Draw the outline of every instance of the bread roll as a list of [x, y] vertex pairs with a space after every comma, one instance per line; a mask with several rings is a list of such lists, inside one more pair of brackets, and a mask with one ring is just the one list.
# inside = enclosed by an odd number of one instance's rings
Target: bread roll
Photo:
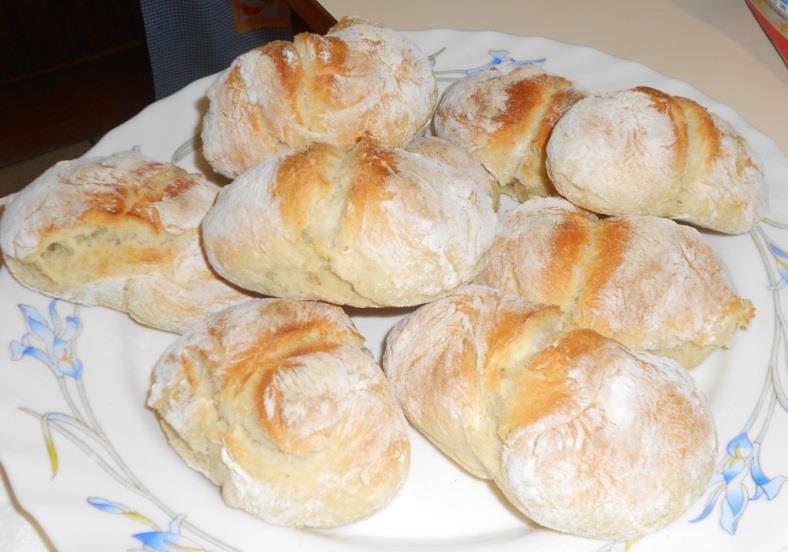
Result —
[[729, 346], [735, 329], [747, 327], [754, 314], [753, 303], [737, 296], [712, 248], [705, 243], [697, 230], [664, 218], [641, 216], [600, 219], [560, 198], [534, 198], [507, 213], [501, 223], [484, 271], [477, 277], [476, 282], [511, 292], [528, 301], [558, 306], [577, 327], [590, 328], [633, 349], [671, 357], [686, 367], [696, 366], [715, 348]]
[[0, 220], [0, 243], [8, 270], [24, 285], [52, 296], [87, 305], [100, 305], [126, 312], [138, 322], [160, 329], [181, 333], [208, 314], [249, 298], [249, 294], [240, 291], [218, 277], [207, 265], [199, 240], [199, 224], [219, 190], [198, 174], [190, 174], [175, 165], [155, 162], [135, 152], [123, 152], [105, 157], [59, 162], [13, 197]]
[[273, 41], [238, 57], [208, 91], [209, 109], [204, 119], [202, 132], [203, 154], [216, 171], [229, 177], [236, 177], [248, 168], [276, 153], [320, 141], [348, 148], [360, 137], [367, 137], [391, 146], [401, 146], [412, 138], [428, 123], [437, 100], [437, 87], [428, 58], [412, 43], [393, 31], [359, 19], [344, 18], [324, 36], [308, 33], [298, 34], [292, 42]]
[[667, 359], [629, 352], [625, 347], [590, 330], [569, 330], [557, 308], [537, 306], [490, 287], [472, 286], [423, 307], [394, 327], [387, 339], [383, 366], [410, 422], [444, 452], [475, 475], [494, 480], [514, 506], [536, 522], [553, 529], [587, 537], [618, 540], [629, 539], [660, 528], [679, 516], [703, 491], [715, 465], [716, 439], [712, 416], [700, 389], [685, 371]]
[[581, 93], [565, 78], [548, 74], [536, 67], [529, 66], [503, 71], [498, 67], [467, 77], [452, 84], [441, 97], [434, 119], [435, 133], [466, 149], [493, 174], [503, 192], [521, 201], [533, 196], [554, 195], [555, 191], [548, 177], [545, 166], [545, 147], [552, 129], [560, 117], [581, 97]]
[[651, 215], [669, 217], [721, 232], [734, 234], [748, 231], [756, 224], [766, 208], [767, 190], [761, 165], [745, 140], [727, 123], [692, 100], [667, 94], [651, 88], [639, 87], [634, 89], [596, 95], [580, 100], [556, 125], [547, 145], [548, 172], [558, 192], [575, 204], [595, 212], [612, 215]]
[[202, 224], [204, 241], [210, 264], [227, 279], [244, 288], [279, 297], [322, 300], [337, 304], [359, 306], [407, 306], [427, 302], [469, 282], [482, 268], [483, 257], [494, 237], [496, 218], [492, 206], [490, 177], [481, 170], [467, 173], [465, 165], [474, 163], [462, 150], [436, 137], [414, 141], [407, 149], [393, 149], [363, 140], [349, 152], [320, 142], [295, 153], [278, 155], [249, 170], [224, 189]]
[[223, 310], [184, 335], [165, 352], [154, 370], [148, 405], [156, 411], [170, 443], [185, 462], [222, 488], [223, 501], [272, 523], [291, 526], [330, 527], [349, 523], [380, 509], [392, 499], [406, 478], [409, 462], [409, 445], [404, 417], [389, 389], [383, 373], [363, 345], [364, 340], [341, 309], [329, 305], [274, 299], [257, 299]]

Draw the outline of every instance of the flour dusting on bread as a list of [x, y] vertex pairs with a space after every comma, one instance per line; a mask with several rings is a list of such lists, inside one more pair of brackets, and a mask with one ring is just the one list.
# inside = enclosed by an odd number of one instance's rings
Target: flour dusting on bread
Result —
[[692, 100], [668, 94], [648, 87], [637, 88], [590, 96], [576, 103], [557, 123], [547, 145], [547, 166], [549, 174], [559, 193], [577, 205], [598, 213], [613, 215], [652, 215], [678, 219], [706, 228], [732, 234], [746, 232], [755, 225], [766, 208], [767, 192], [762, 165], [743, 137], [734, 131], [731, 126]]
[[241, 287], [274, 296], [320, 300], [356, 306], [409, 306], [429, 301], [469, 282], [481, 269], [494, 234], [496, 221], [491, 179], [469, 155], [447, 141], [436, 138], [418, 139], [404, 149], [392, 148], [364, 140], [348, 151], [320, 142], [293, 153], [280, 154], [256, 166], [223, 189], [201, 227], [208, 258], [218, 273]]
[[333, 528], [366, 516], [388, 503], [403, 483], [410, 462], [405, 420], [379, 368], [363, 345], [363, 341], [350, 320], [337, 306], [276, 299], [259, 299], [229, 308], [199, 324], [167, 350], [155, 368], [148, 404], [158, 413], [169, 441], [186, 462], [222, 487], [222, 496], [230, 506], [241, 508], [274, 524]]
[[208, 266], [201, 247], [198, 231], [200, 222], [214, 200], [219, 188], [198, 174], [191, 174], [174, 165], [155, 162], [135, 152], [120, 152], [108, 157], [83, 159], [58, 163], [13, 197], [0, 221], [0, 242], [7, 266], [21, 283], [49, 295], [88, 305], [101, 305], [127, 312], [135, 319], [147, 325], [174, 332], [184, 331], [205, 315], [246, 299], [247, 295], [219, 278]]
[[208, 91], [209, 107], [202, 129], [203, 152], [215, 170], [227, 176], [236, 177], [253, 165], [278, 152], [303, 147], [313, 142], [324, 142], [347, 148], [361, 138], [373, 139], [389, 146], [401, 146], [415, 136], [429, 121], [437, 98], [437, 87], [429, 60], [416, 46], [393, 31], [359, 19], [344, 18], [324, 36], [307, 33], [297, 35], [292, 42], [275, 41], [239, 56]]
[[574, 330], [557, 308], [530, 304], [502, 291], [482, 286], [471, 286], [422, 307], [396, 325], [387, 338], [383, 366], [410, 422], [451, 458], [477, 476], [493, 480], [513, 505], [539, 524], [561, 531], [594, 538], [626, 540], [660, 528], [677, 518], [704, 490], [715, 464], [716, 436], [710, 409], [698, 385], [681, 367], [663, 358], [633, 354], [622, 345], [590, 330]]

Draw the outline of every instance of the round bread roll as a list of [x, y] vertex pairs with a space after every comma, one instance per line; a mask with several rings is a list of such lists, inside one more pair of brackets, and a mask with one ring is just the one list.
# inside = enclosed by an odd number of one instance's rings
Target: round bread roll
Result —
[[637, 88], [587, 97], [573, 106], [556, 125], [547, 145], [548, 172], [558, 192], [573, 203], [595, 212], [611, 215], [655, 215], [686, 221], [705, 228], [733, 234], [746, 232], [756, 224], [766, 208], [767, 190], [761, 165], [745, 140], [727, 123], [692, 100], [667, 94], [648, 87]]
[[492, 206], [490, 177], [481, 169], [467, 173], [465, 165], [474, 163], [464, 151], [439, 138], [423, 138], [400, 150], [362, 141], [349, 151], [318, 142], [298, 152], [277, 155], [248, 171], [223, 190], [203, 222], [203, 238], [209, 262], [221, 275], [243, 288], [278, 297], [319, 300], [358, 307], [405, 306], [425, 303], [469, 282], [481, 270], [485, 254], [494, 239], [496, 216]]
[[633, 349], [670, 357], [689, 368], [697, 365], [716, 348], [730, 345], [735, 329], [747, 327], [755, 313], [752, 303], [737, 296], [713, 250], [695, 229], [664, 218], [639, 216], [600, 219], [560, 198], [533, 198], [508, 213], [502, 219], [485, 268], [475, 281], [510, 292], [528, 301], [558, 306], [576, 326], [590, 329], [616, 340]]
[[391, 146], [400, 146], [410, 140], [428, 123], [437, 100], [437, 87], [428, 58], [412, 43], [393, 31], [359, 19], [343, 18], [324, 36], [308, 33], [296, 35], [293, 42], [273, 41], [238, 57], [208, 91], [210, 105], [203, 122], [202, 138], [204, 155], [217, 172], [234, 178], [253, 165], [278, 152], [320, 141], [348, 148], [361, 137], [367, 137]]
[[156, 411], [170, 444], [186, 463], [222, 487], [223, 501], [272, 523], [291, 526], [334, 527], [365, 517], [388, 503], [403, 484], [409, 465], [409, 444], [404, 417], [379, 367], [362, 344], [364, 340], [341, 309], [330, 305], [275, 299], [257, 299], [226, 309], [195, 327], [171, 346], [155, 367], [148, 405]]
[[126, 312], [139, 323], [180, 334], [208, 314], [248, 299], [250, 295], [235, 288], [221, 279], [209, 268], [200, 245], [199, 224], [216, 197], [219, 188], [198, 174], [190, 174], [175, 165], [152, 161], [135, 152], [121, 152], [110, 156], [60, 162], [12, 197], [0, 221], [0, 243], [6, 265], [19, 282], [35, 290], [76, 303], [104, 306]]
[[496, 179], [503, 192], [521, 201], [533, 196], [554, 195], [555, 191], [548, 177], [545, 165], [545, 149], [548, 138], [557, 121], [582, 95], [569, 80], [559, 76], [553, 76], [534, 66], [515, 67], [508, 71], [495, 67], [460, 80], [452, 84], [441, 97], [434, 119], [435, 133], [470, 151], [474, 158], [487, 168]]
[[631, 352], [623, 346], [592, 331], [568, 329], [558, 309], [525, 302], [507, 293], [482, 286], [470, 286], [454, 294], [424, 306], [394, 327], [386, 341], [384, 368], [410, 422], [450, 457], [479, 477], [493, 479], [514, 506], [538, 523], [555, 530], [593, 538], [624, 540], [653, 531], [676, 519], [703, 492], [715, 465], [716, 436], [711, 413], [699, 387], [683, 369], [665, 358]]

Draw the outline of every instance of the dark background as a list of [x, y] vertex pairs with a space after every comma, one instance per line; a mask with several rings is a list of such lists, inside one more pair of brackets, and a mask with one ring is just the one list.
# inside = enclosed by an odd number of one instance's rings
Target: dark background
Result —
[[0, 0], [0, 117], [0, 197], [17, 190], [58, 160], [79, 157], [106, 132], [127, 120], [158, 98], [172, 92], [196, 79], [224, 68], [240, 53], [271, 39], [290, 39], [294, 33], [305, 31], [325, 32], [334, 19], [313, 0], [289, 1], [290, 27], [238, 32], [232, 25], [231, 0]]

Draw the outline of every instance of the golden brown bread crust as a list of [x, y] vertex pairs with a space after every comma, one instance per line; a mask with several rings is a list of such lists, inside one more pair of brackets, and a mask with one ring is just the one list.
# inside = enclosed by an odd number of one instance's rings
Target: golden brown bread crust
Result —
[[280, 155], [253, 168], [224, 189], [201, 225], [208, 259], [218, 272], [239, 286], [269, 295], [299, 299], [312, 299], [357, 306], [406, 306], [427, 302], [469, 282], [481, 269], [484, 255], [492, 241], [496, 219], [490, 195], [491, 179], [462, 149], [436, 137], [417, 140], [401, 150], [362, 140], [350, 152], [319, 142], [297, 152]]
[[188, 464], [222, 487], [222, 496], [229, 505], [240, 508], [273, 523], [298, 526], [330, 527], [345, 524], [373, 513], [391, 500], [404, 481], [410, 460], [405, 421], [379, 367], [363, 346], [363, 338], [340, 308], [323, 304], [261, 298], [227, 309], [194, 328], [167, 350], [155, 368], [148, 404], [156, 411], [172, 447]]
[[547, 145], [548, 171], [559, 193], [577, 205], [598, 213], [613, 215], [652, 215], [673, 218], [725, 233], [740, 233], [749, 230], [761, 216], [766, 206], [767, 192], [761, 165], [745, 140], [727, 123], [694, 101], [647, 87], [638, 87], [634, 89], [590, 96], [576, 103], [557, 123]]
[[668, 356], [688, 367], [696, 366], [715, 348], [729, 345], [736, 329], [747, 327], [754, 314], [752, 303], [737, 296], [715, 254], [696, 230], [665, 219], [637, 216], [601, 219], [558, 198], [529, 200], [506, 215], [488, 257], [487, 265], [475, 281], [514, 293], [527, 300], [560, 307], [575, 326], [592, 329], [633, 349]]
[[215, 170], [229, 177], [235, 177], [251, 166], [276, 153], [321, 141], [349, 149], [358, 138], [366, 137], [391, 146], [400, 146], [415, 136], [428, 122], [437, 99], [437, 88], [428, 59], [416, 46], [390, 30], [359, 19], [343, 18], [326, 36], [304, 33], [297, 35], [292, 42], [274, 41], [240, 56], [218, 79], [208, 92], [210, 103], [203, 125], [202, 137], [204, 154]]
[[548, 177], [545, 165], [545, 149], [550, 133], [558, 120], [582, 95], [569, 80], [559, 76], [550, 75], [534, 67], [518, 67], [508, 72], [502, 72], [497, 67], [454, 83], [444, 94], [437, 108], [434, 123], [437, 134], [465, 148], [494, 175], [502, 191], [521, 201], [535, 195], [554, 195], [555, 191]]
[[655, 530], [674, 520], [702, 493], [715, 464], [716, 438], [711, 413], [698, 386], [686, 372], [670, 361], [648, 355], [635, 355], [618, 343], [589, 330], [568, 330], [558, 309], [530, 304], [501, 291], [481, 286], [469, 286], [458, 292], [424, 306], [393, 328], [386, 340], [384, 368], [410, 422], [449, 456], [477, 476], [493, 480], [515, 506], [538, 523], [560, 531], [596, 538], [623, 540]]
[[103, 305], [126, 312], [145, 325], [182, 333], [203, 316], [249, 297], [218, 277], [208, 266], [199, 243], [198, 225], [218, 192], [218, 188], [197, 174], [190, 174], [177, 166], [153, 161], [133, 152], [123, 152], [107, 157], [63, 162], [52, 168], [14, 197], [0, 223], [0, 237], [7, 265], [16, 278], [25, 285], [53, 296], [89, 305]]

